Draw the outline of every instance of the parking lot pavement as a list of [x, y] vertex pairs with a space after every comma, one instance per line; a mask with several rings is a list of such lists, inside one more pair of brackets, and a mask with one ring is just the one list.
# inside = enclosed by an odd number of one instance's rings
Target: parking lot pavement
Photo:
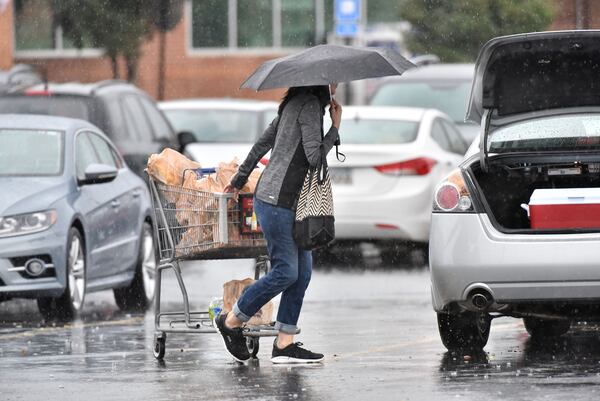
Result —
[[[269, 360], [271, 340], [262, 338], [259, 360], [243, 365], [235, 364], [225, 355], [217, 335], [169, 335], [164, 363], [160, 363], [152, 357], [153, 333], [153, 314], [130, 315], [119, 312], [109, 292], [88, 295], [82, 318], [69, 325], [46, 325], [37, 314], [34, 301], [11, 301], [0, 304], [0, 400], [178, 400], [218, 400], [241, 399], [272, 400], [345, 400], [349, 399], [406, 400], [585, 400], [596, 399], [600, 388], [600, 338], [595, 327], [583, 324], [556, 344], [538, 345], [531, 343], [520, 321], [508, 318], [493, 321], [491, 338], [485, 353], [464, 355], [446, 353], [438, 338], [434, 314], [430, 308], [427, 269], [406, 270], [322, 269], [314, 273], [301, 318], [302, 334], [296, 338], [312, 350], [326, 353], [325, 363], [312, 366], [274, 366]], [[252, 261], [205, 262], [192, 262], [184, 268], [184, 277], [194, 305], [204, 310], [211, 297], [219, 295], [222, 283], [230, 279], [251, 276]], [[164, 303], [170, 310], [177, 307], [178, 294], [174, 278], [170, 275], [165, 282]]]

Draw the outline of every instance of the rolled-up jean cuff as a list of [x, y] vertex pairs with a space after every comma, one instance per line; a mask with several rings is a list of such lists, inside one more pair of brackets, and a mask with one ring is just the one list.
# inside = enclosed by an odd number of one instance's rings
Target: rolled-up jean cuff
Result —
[[283, 323], [282, 323], [278, 321], [275, 324], [274, 328], [278, 331], [287, 334], [291, 334], [293, 335], [297, 333], [297, 326]]
[[249, 321], [251, 317], [250, 317], [242, 312], [239, 308], [237, 302], [233, 305], [232, 311], [237, 318], [243, 322], [245, 322]]

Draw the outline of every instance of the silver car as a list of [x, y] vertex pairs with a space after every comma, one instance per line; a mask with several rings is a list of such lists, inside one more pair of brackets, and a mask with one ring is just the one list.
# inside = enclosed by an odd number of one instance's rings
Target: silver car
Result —
[[85, 121], [59, 117], [27, 115], [0, 115], [0, 301], [16, 297], [36, 298], [41, 313], [49, 318], [70, 319], [81, 309], [87, 292], [113, 288], [117, 304], [123, 309], [142, 309], [151, 303], [154, 293], [156, 255], [153, 240], [150, 197], [146, 184], [128, 168], [108, 138], [95, 126]]
[[[600, 100], [596, 83], [600, 64], [600, 31], [563, 31], [526, 34], [495, 38], [483, 46], [478, 59], [467, 118], [481, 124], [480, 146], [471, 148], [462, 164], [439, 185], [435, 194], [430, 235], [430, 262], [433, 306], [438, 315], [440, 336], [447, 349], [485, 346], [489, 335], [491, 317], [510, 316], [524, 319], [525, 327], [533, 338], [555, 337], [566, 333], [574, 320], [590, 320], [600, 318], [600, 218], [594, 211], [600, 206], [599, 201], [585, 197], [600, 190]], [[534, 191], [547, 191], [563, 198], [548, 202], [549, 209], [538, 209], [536, 217], [526, 209], [532, 209]], [[582, 205], [590, 212], [584, 221], [575, 222], [574, 213]], [[553, 214], [554, 225], [543, 226]]]

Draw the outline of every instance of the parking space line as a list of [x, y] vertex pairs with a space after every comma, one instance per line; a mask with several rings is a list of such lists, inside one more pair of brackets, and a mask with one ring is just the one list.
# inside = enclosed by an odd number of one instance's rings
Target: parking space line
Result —
[[5, 340], [16, 339], [24, 337], [32, 337], [38, 334], [54, 333], [65, 330], [69, 330], [75, 328], [103, 327], [125, 325], [143, 322], [144, 317], [133, 317], [130, 318], [112, 321], [77, 324], [68, 324], [58, 327], [42, 327], [29, 329], [23, 328], [24, 331], [16, 333], [0, 334], [0, 340]]

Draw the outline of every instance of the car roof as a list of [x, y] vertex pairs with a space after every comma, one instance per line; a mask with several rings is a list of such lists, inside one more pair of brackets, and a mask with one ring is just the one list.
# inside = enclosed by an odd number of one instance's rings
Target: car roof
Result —
[[410, 80], [418, 81], [429, 80], [459, 80], [470, 81], [474, 78], [475, 64], [430, 64], [410, 69], [408, 70], [400, 76], [394, 76], [383, 78], [380, 83], [395, 82], [399, 80], [405, 81]]
[[367, 119], [383, 119], [418, 122], [422, 120], [426, 112], [433, 109], [406, 107], [373, 106], [372, 106], [345, 106], [343, 109], [342, 118], [345, 120], [358, 118]]
[[131, 91], [142, 92], [139, 88], [125, 81], [117, 80], [106, 80], [92, 83], [69, 82], [65, 83], [47, 83], [36, 85], [28, 88], [24, 93], [33, 92], [48, 92], [52, 95], [66, 95], [89, 96], [95, 95], [104, 90], [115, 90], [117, 89]]
[[15, 129], [29, 129], [50, 130], [54, 130], [70, 132], [83, 128], [91, 129], [95, 131], [100, 131], [96, 126], [86, 121], [72, 118], [43, 115], [25, 114], [0, 114], [0, 129], [4, 128]]
[[163, 110], [186, 109], [213, 109], [222, 110], [233, 109], [243, 111], [257, 111], [257, 112], [278, 109], [278, 103], [271, 101], [266, 101], [246, 99], [229, 99], [207, 98], [195, 98], [193, 99], [185, 99], [161, 102], [159, 103], [159, 107]]

